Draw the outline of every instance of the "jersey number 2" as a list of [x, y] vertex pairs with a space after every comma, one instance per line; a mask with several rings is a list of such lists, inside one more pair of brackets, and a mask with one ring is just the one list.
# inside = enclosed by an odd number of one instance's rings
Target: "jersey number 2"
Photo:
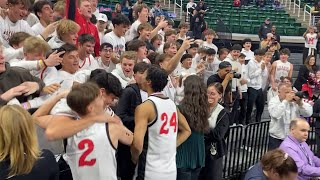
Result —
[[78, 145], [79, 150], [81, 150], [85, 149], [85, 145], [87, 145], [87, 148], [84, 153], [80, 156], [79, 161], [79, 167], [84, 166], [92, 166], [96, 163], [96, 159], [95, 158], [88, 160], [86, 160], [86, 157], [93, 151], [94, 147], [94, 142], [93, 144], [92, 140], [88, 139], [83, 139]]
[[173, 127], [174, 128], [174, 132], [176, 132], [177, 125], [176, 116], [176, 112], [174, 112], [171, 117], [169, 122], [169, 126], [168, 128], [167, 126], [166, 128], [168, 121], [168, 117], [167, 113], [165, 113], [161, 114], [161, 119], [163, 122], [163, 123], [160, 130], [160, 134], [168, 134], [169, 132], [169, 128], [170, 127]]

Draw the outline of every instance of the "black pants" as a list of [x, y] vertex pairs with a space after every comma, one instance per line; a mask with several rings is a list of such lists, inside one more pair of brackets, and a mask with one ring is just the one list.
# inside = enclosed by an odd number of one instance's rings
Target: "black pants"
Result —
[[117, 169], [118, 177], [122, 178], [120, 179], [123, 180], [132, 180], [134, 175], [135, 168], [135, 164], [131, 161], [131, 158], [130, 147], [126, 145], [120, 143], [118, 144], [117, 161]]
[[254, 121], [251, 120], [251, 116], [253, 109], [254, 103], [256, 106], [256, 113], [255, 122], [260, 122], [261, 121], [261, 117], [264, 109], [264, 106], [265, 102], [263, 94], [262, 89], [257, 90], [253, 88], [249, 87], [248, 90], [248, 100], [246, 118], [246, 123], [248, 124], [254, 122]]
[[203, 167], [199, 176], [199, 180], [222, 180], [223, 174], [223, 157], [217, 158], [219, 159], [214, 159], [214, 160], [207, 157], [206, 156], [206, 160], [205, 167]]
[[233, 123], [239, 124], [239, 102], [240, 98], [239, 100], [239, 95], [238, 91], [234, 91], [236, 92], [232, 92], [233, 101], [234, 101], [233, 103], [231, 112], [230, 117], [231, 118], [230, 121], [231, 126]]
[[277, 148], [280, 146], [283, 140], [274, 138], [270, 136], [269, 135], [269, 140], [268, 149], [269, 151]]
[[201, 168], [189, 169], [191, 168], [178, 168], [177, 171], [177, 180], [198, 180], [199, 175], [201, 170]]
[[239, 123], [244, 125], [245, 124], [247, 108], [248, 98], [248, 93], [246, 92], [242, 92], [242, 99], [239, 100], [240, 107], [239, 116]]

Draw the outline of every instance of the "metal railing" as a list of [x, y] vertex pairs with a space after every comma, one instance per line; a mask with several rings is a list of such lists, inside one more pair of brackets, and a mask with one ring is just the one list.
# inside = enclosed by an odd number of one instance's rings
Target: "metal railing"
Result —
[[308, 19], [309, 25], [311, 25], [312, 21], [311, 23], [312, 17], [311, 10], [311, 6], [307, 5], [305, 5], [304, 8], [304, 18], [303, 18], [305, 22], [307, 20], [306, 17], [307, 15], [308, 17], [307, 16]]
[[[296, 11], [296, 7], [298, 7], [298, 17], [300, 17], [301, 5], [301, 0], [295, 0], [294, 0], [293, 11], [294, 14]], [[296, 2], [298, 1], [298, 3]]]
[[[180, 9], [180, 19], [182, 19], [183, 4], [183, 1], [181, 0], [174, 0], [174, 12], [176, 15], [176, 7], [179, 7]], [[170, 2], [170, 0], [169, 0], [169, 4]], [[181, 4], [178, 3], [179, 1], [180, 3]], [[169, 7], [170, 9], [170, 4]]]
[[228, 25], [225, 24], [221, 17], [217, 15], [218, 18], [216, 27], [216, 31], [218, 38], [224, 46], [224, 47], [228, 48], [232, 46], [232, 32], [228, 26]]
[[265, 152], [267, 152], [267, 149], [269, 137], [269, 125], [270, 121], [262, 121], [264, 122], [254, 123], [250, 124], [245, 127], [241, 125], [235, 126], [230, 127], [230, 133], [227, 139], [227, 143], [228, 153], [224, 160], [224, 166], [223, 175], [225, 179], [240, 179], [250, 167], [258, 162]]
[[[182, 19], [183, 3], [183, 1], [181, 0], [174, 0], [173, 5], [174, 6], [173, 9], [173, 13], [177, 15], [176, 17], [178, 18], [178, 16], [176, 12], [176, 8], [179, 7], [180, 9], [180, 13], [179, 17], [181, 17], [178, 19]], [[171, 0], [163, 0], [163, 4], [165, 5], [168, 4], [168, 8], [170, 9], [172, 4], [170, 3], [172, 3]]]

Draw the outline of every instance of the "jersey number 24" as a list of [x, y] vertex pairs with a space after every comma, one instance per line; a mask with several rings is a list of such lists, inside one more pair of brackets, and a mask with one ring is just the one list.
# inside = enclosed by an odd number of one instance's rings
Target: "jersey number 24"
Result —
[[[177, 130], [177, 116], [175, 111], [170, 118], [170, 121], [168, 118], [168, 117], [167, 113], [162, 113], [161, 116], [162, 125], [160, 129], [160, 134], [168, 134], [171, 127], [171, 130], [173, 127], [173, 131], [176, 132]], [[168, 119], [169, 120], [169, 124], [170, 125], [166, 125], [168, 124]]]

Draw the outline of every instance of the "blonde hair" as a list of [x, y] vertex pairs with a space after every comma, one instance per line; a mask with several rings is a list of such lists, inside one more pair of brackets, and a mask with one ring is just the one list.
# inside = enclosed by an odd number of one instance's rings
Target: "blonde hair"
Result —
[[30, 173], [35, 163], [39, 158], [40, 154], [35, 128], [31, 115], [24, 109], [17, 105], [7, 105], [0, 108], [0, 162], [7, 161], [10, 163], [8, 177], [13, 176], [21, 175]]
[[23, 44], [23, 52], [26, 53], [41, 53], [46, 54], [49, 50], [50, 52], [51, 48], [47, 42], [42, 39], [38, 38], [38, 37], [33, 36], [26, 39], [25, 40]]
[[55, 11], [63, 14], [64, 16], [65, 12], [65, 8], [66, 4], [64, 1], [59, 1], [55, 3], [53, 9], [53, 11]]
[[265, 55], [265, 57], [270, 56], [271, 56], [272, 58], [273, 54], [272, 52], [266, 52]]
[[123, 58], [130, 59], [130, 60], [134, 60], [135, 65], [137, 62], [137, 53], [134, 51], [126, 51], [124, 52], [123, 52], [120, 58], [120, 62], [122, 63]]
[[70, 20], [62, 19], [64, 20], [61, 20], [56, 29], [57, 34], [60, 39], [61, 39], [61, 38], [63, 34], [78, 33], [79, 29], [80, 31], [80, 26], [76, 23], [74, 21]]

